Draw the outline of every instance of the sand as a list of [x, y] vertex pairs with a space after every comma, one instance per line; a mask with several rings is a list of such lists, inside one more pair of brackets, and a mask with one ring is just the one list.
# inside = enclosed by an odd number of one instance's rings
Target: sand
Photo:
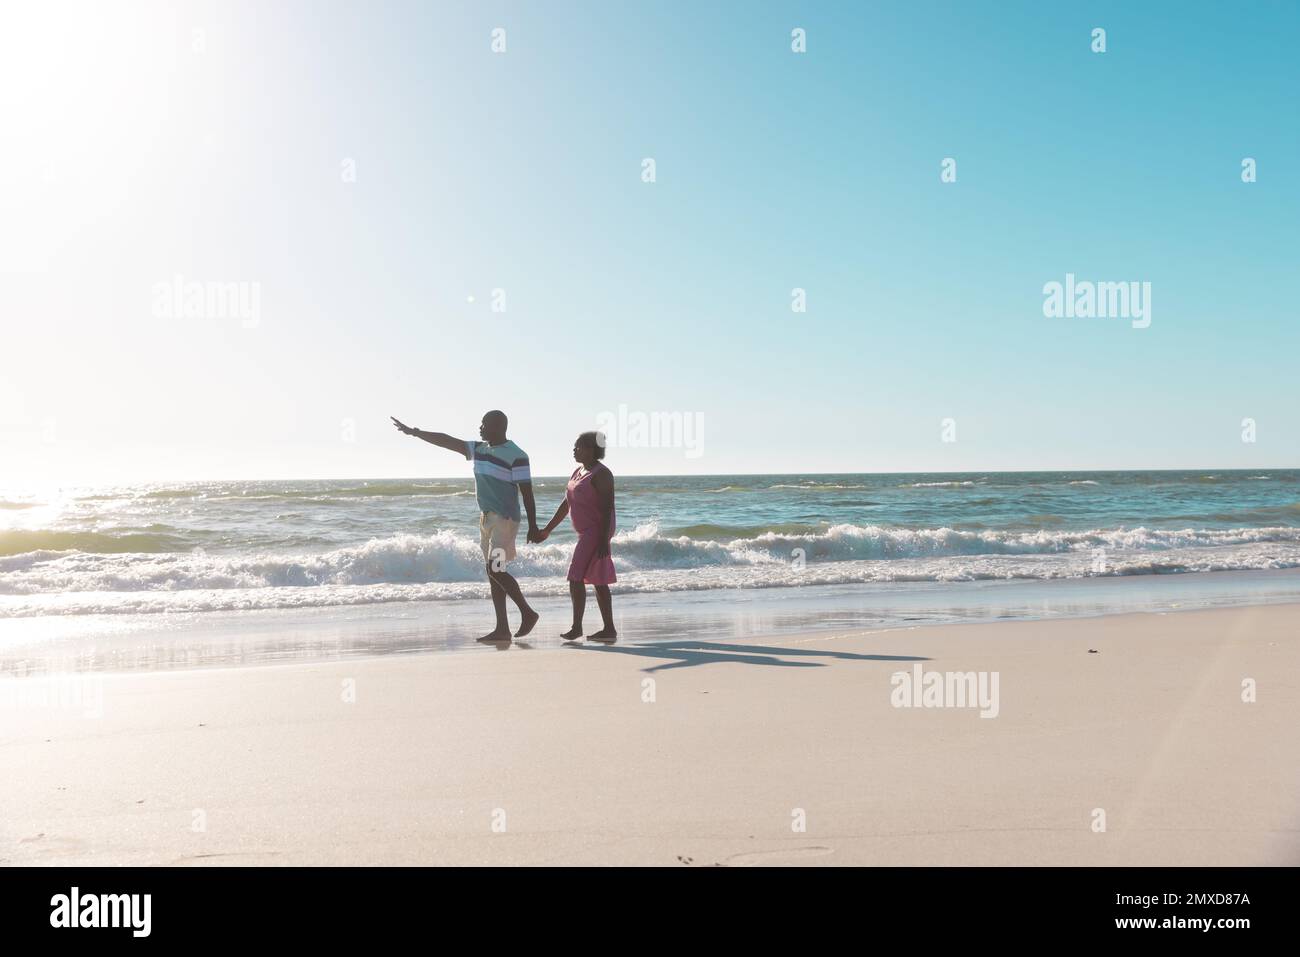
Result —
[[[637, 864], [682, 866], [777, 864], [1295, 865], [1300, 858], [1300, 605], [796, 636], [746, 643], [591, 646], [378, 657], [311, 664], [0, 680], [0, 749], [5, 786], [0, 792], [0, 861], [7, 864]], [[898, 707], [894, 675], [918, 664], [928, 672], [997, 672], [997, 716], [982, 718], [978, 707]], [[1255, 701], [1242, 701], [1245, 680], [1255, 681]]]

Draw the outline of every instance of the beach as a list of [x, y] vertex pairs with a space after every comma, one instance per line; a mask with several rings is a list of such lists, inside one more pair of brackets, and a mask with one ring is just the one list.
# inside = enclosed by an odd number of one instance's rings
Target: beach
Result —
[[[693, 638], [603, 646], [478, 647], [459, 654], [415, 653], [229, 667], [81, 671], [4, 678], [0, 858], [8, 865], [434, 864], [799, 865], [1292, 865], [1300, 863], [1300, 686], [1299, 603], [1155, 613], [842, 630], [703, 641]], [[973, 673], [997, 701], [926, 704], [892, 676]]]
[[[471, 478], [162, 483], [5, 492], [0, 520], [0, 748], [9, 784], [0, 799], [0, 864], [723, 864], [1300, 864], [1300, 655], [1294, 638], [1300, 619], [1300, 470], [1261, 470], [621, 477], [613, 607], [619, 643], [564, 645], [571, 531], [521, 548], [511, 567], [542, 621], [525, 640], [481, 644], [490, 617]], [[562, 481], [540, 478], [538, 501], [557, 498]]]

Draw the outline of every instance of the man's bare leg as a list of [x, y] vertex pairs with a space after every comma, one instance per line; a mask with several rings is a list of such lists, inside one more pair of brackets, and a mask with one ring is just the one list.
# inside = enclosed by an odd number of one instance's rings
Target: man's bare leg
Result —
[[[503, 570], [494, 572], [489, 564], [488, 572], [494, 584], [502, 589], [506, 595], [517, 605], [522, 617], [522, 622], [514, 637], [522, 637], [528, 634], [538, 621], [539, 616], [526, 601], [516, 580], [511, 574]], [[503, 599], [498, 620], [498, 630], [504, 629], [509, 637], [508, 626], [506, 622]]]
[[511, 636], [509, 629], [506, 608], [506, 591], [497, 581], [492, 570], [490, 564], [487, 569], [496, 619], [496, 628], [488, 634], [478, 640], [508, 640]]

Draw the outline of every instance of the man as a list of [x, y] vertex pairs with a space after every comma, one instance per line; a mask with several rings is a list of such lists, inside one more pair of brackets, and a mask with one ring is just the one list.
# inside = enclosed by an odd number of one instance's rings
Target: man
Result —
[[460, 454], [473, 462], [477, 500], [481, 513], [480, 538], [496, 616], [496, 629], [479, 640], [494, 641], [511, 639], [505, 599], [509, 595], [521, 613], [522, 622], [514, 637], [527, 636], [540, 617], [527, 603], [515, 578], [505, 570], [505, 564], [516, 556], [515, 544], [520, 520], [519, 497], [521, 493], [529, 522], [529, 541], [539, 532], [535, 517], [535, 504], [527, 455], [506, 437], [508, 419], [502, 411], [494, 410], [483, 415], [479, 431], [482, 442], [461, 440], [439, 432], [427, 432], [407, 426], [393, 417], [393, 424], [403, 433]]

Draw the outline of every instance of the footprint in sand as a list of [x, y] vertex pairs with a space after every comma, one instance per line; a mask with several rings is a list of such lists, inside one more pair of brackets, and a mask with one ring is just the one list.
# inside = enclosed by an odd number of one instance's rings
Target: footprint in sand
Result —
[[832, 848], [820, 845], [813, 845], [800, 847], [740, 853], [725, 858], [720, 862], [725, 866], [759, 866], [802, 863], [814, 858], [823, 857], [834, 853]]
[[211, 860], [219, 859], [222, 864], [259, 864], [264, 863], [266, 859], [280, 856], [278, 851], [236, 851], [234, 852], [223, 852], [205, 853], [182, 856], [171, 862], [171, 866], [185, 866], [195, 864], [201, 864]]

